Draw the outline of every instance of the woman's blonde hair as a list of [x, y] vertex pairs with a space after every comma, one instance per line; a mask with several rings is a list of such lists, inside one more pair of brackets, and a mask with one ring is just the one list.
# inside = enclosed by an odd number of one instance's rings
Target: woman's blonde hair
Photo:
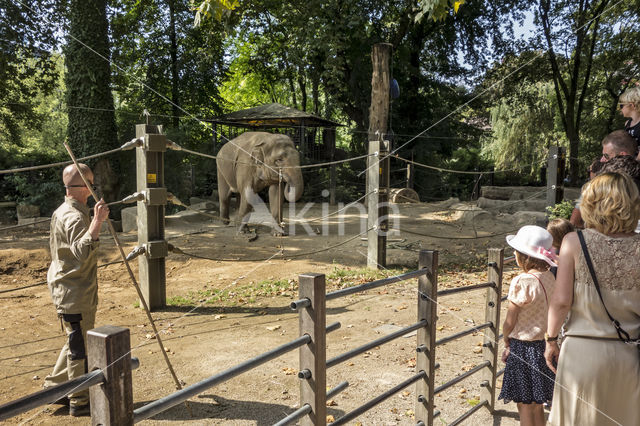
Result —
[[518, 263], [522, 268], [526, 272], [533, 269], [541, 271], [549, 270], [550, 266], [546, 261], [528, 255], [516, 250], [514, 250], [515, 255]]
[[582, 201], [580, 207], [581, 214], [587, 228], [592, 228], [604, 234], [627, 233], [633, 232], [637, 227], [640, 216], [640, 197], [638, 188], [632, 179], [627, 175], [622, 173], [608, 172], [599, 175], [584, 185], [582, 191]]
[[640, 107], [640, 87], [634, 87], [626, 90], [619, 98], [619, 102], [624, 103], [633, 103], [636, 107]]

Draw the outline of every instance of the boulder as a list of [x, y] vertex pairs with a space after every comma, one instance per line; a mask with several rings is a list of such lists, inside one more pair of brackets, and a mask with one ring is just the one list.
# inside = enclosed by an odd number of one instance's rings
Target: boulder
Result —
[[40, 211], [39, 206], [26, 204], [18, 204], [16, 209], [17, 213], [18, 220], [23, 219], [32, 218], [36, 218], [40, 217]]
[[537, 225], [545, 228], [548, 220], [545, 213], [533, 211], [519, 211], [512, 215], [514, 221], [517, 226], [530, 225]]
[[436, 202], [430, 203], [428, 204], [438, 208], [447, 209], [456, 204], [460, 203], [459, 199], [455, 197], [454, 197], [438, 202]]
[[481, 197], [496, 200], [509, 200], [513, 191], [511, 187], [484, 186], [481, 189]]
[[408, 188], [391, 188], [389, 196], [389, 201], [393, 203], [415, 203], [420, 201], [417, 192], [412, 189]]
[[493, 218], [491, 213], [478, 207], [477, 206], [463, 203], [459, 203], [451, 206], [451, 210], [452, 209], [456, 211], [455, 215], [459, 221], [466, 223], [477, 223], [484, 220], [490, 220]]
[[133, 230], [137, 230], [138, 225], [137, 224], [137, 206], [125, 208], [121, 210], [122, 226], [122, 232], [128, 232]]

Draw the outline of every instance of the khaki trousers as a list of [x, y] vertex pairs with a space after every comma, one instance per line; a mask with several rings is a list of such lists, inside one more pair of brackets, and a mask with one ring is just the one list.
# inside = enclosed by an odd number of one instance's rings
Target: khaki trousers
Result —
[[[52, 373], [45, 378], [44, 388], [57, 385], [81, 376], [86, 373], [86, 354], [86, 332], [94, 328], [96, 310], [80, 313], [82, 317], [79, 323], [80, 330], [78, 327], [78, 321], [74, 320], [70, 322], [65, 321], [70, 317], [66, 315], [61, 317], [62, 321], [63, 327], [67, 335], [67, 340], [60, 353]], [[88, 404], [89, 400], [89, 389], [69, 394], [70, 405], [75, 406], [82, 406]], [[79, 349], [79, 335], [82, 336], [84, 347]]]

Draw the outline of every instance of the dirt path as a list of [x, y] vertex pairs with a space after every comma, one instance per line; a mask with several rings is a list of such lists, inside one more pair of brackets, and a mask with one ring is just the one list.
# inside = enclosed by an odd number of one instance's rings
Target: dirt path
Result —
[[[337, 235], [338, 223], [329, 224], [330, 234], [299, 235], [276, 239], [259, 227], [257, 240], [249, 242], [232, 229], [207, 222], [185, 222], [182, 226], [166, 230], [169, 241], [184, 251], [202, 258], [171, 254], [167, 260], [167, 309], [153, 314], [178, 377], [189, 385], [298, 337], [298, 318], [287, 306], [297, 297], [297, 275], [313, 271], [327, 275], [327, 291], [376, 278], [366, 270], [366, 242], [359, 237], [361, 217], [353, 213], [345, 222], [345, 235]], [[45, 284], [22, 290], [0, 293], [0, 314], [5, 318], [0, 329], [0, 404], [40, 389], [56, 358], [64, 340]], [[143, 423], [271, 425], [298, 405], [297, 350], [210, 390], [190, 400], [193, 418], [181, 404]], [[97, 325], [113, 324], [131, 329], [132, 355], [140, 358], [141, 367], [133, 372], [135, 408], [174, 392], [174, 386], [145, 315], [140, 308], [123, 265], [115, 264], [99, 268], [100, 298]], [[328, 335], [328, 358], [416, 322], [416, 279], [329, 302], [327, 323], [339, 321], [342, 328]], [[337, 418], [415, 374], [415, 336], [408, 336], [374, 349], [327, 371], [327, 386], [332, 387], [346, 379], [350, 386], [331, 401], [329, 414]], [[437, 249], [445, 272], [440, 275], [440, 288], [486, 281], [486, 247], [504, 247], [504, 236], [470, 240], [435, 239], [404, 233], [390, 238], [388, 253], [388, 276], [417, 267], [417, 249]], [[49, 260], [46, 231], [22, 230], [13, 234], [0, 234], [0, 292], [45, 280]], [[439, 236], [472, 237], [514, 229], [512, 222], [484, 221], [471, 229], [435, 204], [400, 206], [400, 227]], [[443, 298], [439, 301], [438, 339], [484, 321], [484, 291]], [[436, 385], [443, 383], [483, 361], [478, 351], [481, 333], [438, 347]], [[351, 424], [414, 425], [415, 386], [409, 386]], [[480, 400], [479, 378], [475, 375], [435, 397], [443, 424], [448, 424]], [[14, 417], [7, 424], [89, 424], [88, 418], [71, 419], [63, 406], [51, 405]], [[514, 425], [515, 405], [499, 406], [505, 412], [494, 418], [483, 408], [465, 424]], [[109, 237], [103, 235], [99, 264], [118, 261], [118, 253]], [[135, 234], [121, 235], [126, 252], [135, 245]], [[290, 259], [273, 256], [281, 250], [287, 255], [317, 252]], [[317, 250], [338, 245], [352, 237], [350, 242], [322, 252]], [[137, 262], [131, 264], [137, 276]]]

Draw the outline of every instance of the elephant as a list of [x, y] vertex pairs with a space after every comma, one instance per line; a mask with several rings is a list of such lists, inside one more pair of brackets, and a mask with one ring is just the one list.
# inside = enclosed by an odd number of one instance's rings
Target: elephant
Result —
[[[268, 186], [269, 190], [269, 203], [271, 215], [274, 219], [273, 228], [273, 235], [286, 235], [278, 222], [283, 203], [283, 197], [289, 202], [296, 202], [301, 198], [304, 186], [300, 163], [300, 157], [291, 138], [285, 135], [265, 132], [246, 132], [224, 144], [216, 157], [220, 214], [224, 223], [229, 224], [229, 202], [232, 193], [239, 193], [238, 221], [239, 223], [238, 232], [245, 232], [250, 210], [264, 205], [257, 193]], [[282, 182], [280, 181], [279, 170], [282, 174]]]

